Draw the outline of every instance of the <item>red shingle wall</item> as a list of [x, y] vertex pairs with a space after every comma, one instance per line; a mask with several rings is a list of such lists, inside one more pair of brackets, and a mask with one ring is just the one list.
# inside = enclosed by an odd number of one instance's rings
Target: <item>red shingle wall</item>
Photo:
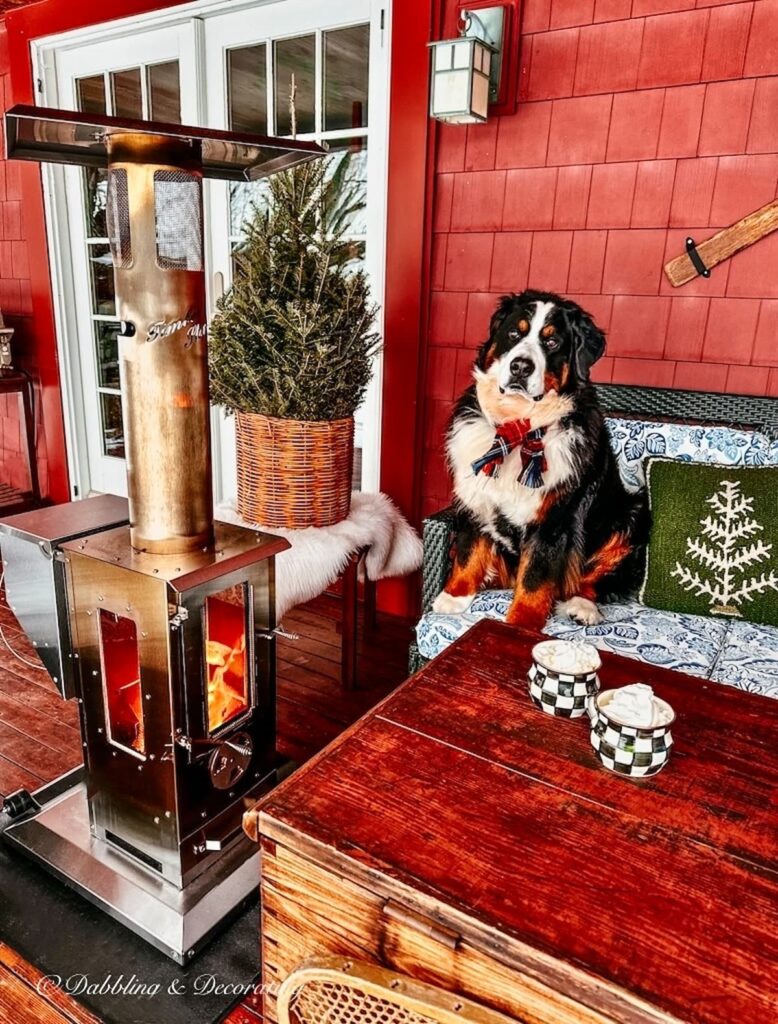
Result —
[[475, 346], [484, 339], [490, 311], [501, 292], [532, 286], [568, 294], [590, 311], [608, 334], [608, 353], [595, 368], [596, 380], [778, 396], [778, 232], [713, 270], [712, 276], [673, 290], [663, 275], [663, 263], [682, 252], [687, 233], [700, 240], [775, 198], [778, 185], [778, 0], [524, 0], [519, 104], [516, 115], [492, 118], [484, 126], [440, 127], [435, 179], [432, 285], [426, 388], [424, 514], [444, 505], [450, 492], [439, 444], [453, 398], [467, 385]]
[[[41, 408], [41, 393], [38, 385], [39, 369], [36, 348], [37, 329], [33, 321], [33, 307], [28, 245], [22, 197], [22, 167], [20, 163], [3, 159], [4, 145], [3, 139], [0, 148], [0, 305], [6, 325], [15, 329], [12, 345], [15, 365], [30, 371], [36, 383], [37, 441], [38, 469], [42, 493], [48, 495], [48, 466], [44, 423]], [[22, 490], [29, 490], [23, 419], [17, 394], [0, 395], [0, 482]], [[0, 100], [3, 112], [12, 104], [8, 68], [7, 39], [5, 25], [0, 21]], [[43, 251], [36, 256], [45, 263], [48, 255]]]

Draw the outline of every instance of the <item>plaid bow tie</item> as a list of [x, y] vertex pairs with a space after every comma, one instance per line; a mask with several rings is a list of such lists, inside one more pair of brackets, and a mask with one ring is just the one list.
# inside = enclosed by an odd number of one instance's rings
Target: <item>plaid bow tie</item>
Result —
[[517, 448], [521, 450], [522, 469], [517, 482], [531, 488], [543, 487], [543, 474], [547, 469], [543, 438], [547, 428], [530, 429], [530, 420], [516, 420], [501, 425], [497, 428], [492, 446], [485, 454], [471, 464], [475, 476], [481, 471], [495, 478], [499, 473], [499, 468], [509, 454]]

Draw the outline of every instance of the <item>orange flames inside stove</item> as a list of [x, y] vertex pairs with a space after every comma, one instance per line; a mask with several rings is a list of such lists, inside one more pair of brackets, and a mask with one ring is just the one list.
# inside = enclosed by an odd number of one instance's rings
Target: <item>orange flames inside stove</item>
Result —
[[206, 646], [208, 713], [208, 723], [210, 732], [244, 712], [248, 708], [247, 693], [245, 611], [243, 589], [241, 585], [206, 600], [206, 617], [207, 629]]

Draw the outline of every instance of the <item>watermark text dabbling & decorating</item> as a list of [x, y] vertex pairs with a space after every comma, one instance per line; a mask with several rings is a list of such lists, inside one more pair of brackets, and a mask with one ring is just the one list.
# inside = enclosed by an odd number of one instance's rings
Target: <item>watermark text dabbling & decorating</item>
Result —
[[174, 977], [168, 982], [144, 981], [135, 974], [127, 975], [122, 973], [117, 975], [108, 974], [102, 977], [96, 977], [85, 974], [76, 974], [65, 976], [54, 974], [46, 975], [39, 980], [36, 987], [39, 994], [44, 995], [54, 990], [60, 990], [72, 996], [116, 996], [140, 999], [151, 999], [165, 991], [168, 995], [181, 996], [191, 994], [195, 996], [213, 996], [244, 997], [275, 993], [277, 985], [265, 985], [258, 982], [221, 982], [215, 974], [203, 974], [192, 978]]

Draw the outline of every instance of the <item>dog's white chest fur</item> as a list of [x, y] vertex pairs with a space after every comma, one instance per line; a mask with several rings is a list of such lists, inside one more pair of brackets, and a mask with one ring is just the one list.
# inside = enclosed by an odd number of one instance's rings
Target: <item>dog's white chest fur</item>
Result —
[[495, 429], [482, 415], [474, 419], [460, 420], [454, 423], [447, 439], [447, 452], [454, 479], [454, 491], [460, 502], [470, 510], [482, 528], [496, 539], [505, 540], [495, 528], [494, 521], [497, 515], [503, 516], [516, 527], [522, 528], [534, 520], [546, 494], [572, 476], [575, 470], [574, 433], [555, 424], [549, 426], [544, 439], [547, 467], [542, 488], [530, 488], [517, 482], [522, 470], [521, 452], [518, 448], [507, 456], [495, 476], [490, 477], [484, 473], [474, 474], [471, 464], [490, 449], [494, 441]]

